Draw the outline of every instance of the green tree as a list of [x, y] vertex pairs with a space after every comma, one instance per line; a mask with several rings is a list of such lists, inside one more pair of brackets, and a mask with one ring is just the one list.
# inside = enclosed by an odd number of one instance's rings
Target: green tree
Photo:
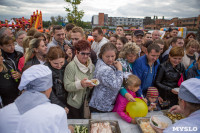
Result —
[[82, 10], [78, 11], [78, 7], [76, 6], [80, 5], [80, 4], [82, 0], [63, 0], [68, 3], [68, 7], [65, 7], [66, 11], [68, 14], [67, 13], [67, 18], [69, 23], [74, 23], [74, 24], [79, 26], [80, 24], [81, 26], [82, 22], [81, 20], [84, 15], [84, 11]]

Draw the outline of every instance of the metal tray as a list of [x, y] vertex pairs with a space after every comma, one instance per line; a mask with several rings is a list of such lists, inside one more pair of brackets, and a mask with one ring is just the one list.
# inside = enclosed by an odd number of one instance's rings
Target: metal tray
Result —
[[[137, 124], [139, 128], [141, 133], [144, 133], [140, 125], [142, 121], [143, 122], [149, 122], [150, 121], [150, 117], [136, 117], [135, 119]], [[153, 129], [153, 128], [152, 127], [152, 129]], [[155, 131], [155, 130], [154, 129], [154, 131]]]
[[89, 131], [90, 133], [91, 129], [91, 125], [94, 123], [102, 123], [109, 122], [111, 127], [112, 133], [121, 133], [121, 131], [119, 126], [118, 121], [108, 120], [89, 120], [89, 126], [90, 124]]
[[[168, 117], [172, 122], [173, 124], [180, 120], [180, 119], [176, 119], [178, 118], [175, 119], [171, 119], [168, 115], [169, 114], [173, 114], [167, 111], [169, 110], [162, 110], [163, 114], [164, 115]], [[179, 115], [183, 118], [180, 118], [183, 119], [184, 118], [181, 114], [177, 114], [175, 115]]]

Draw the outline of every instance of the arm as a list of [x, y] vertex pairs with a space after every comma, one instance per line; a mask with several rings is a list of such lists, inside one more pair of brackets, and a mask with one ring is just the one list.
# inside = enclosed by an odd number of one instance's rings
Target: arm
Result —
[[125, 88], [121, 88], [123, 89], [120, 89], [120, 93], [124, 98], [125, 96], [125, 94], [128, 93], [126, 89]]
[[71, 92], [80, 91], [78, 90], [84, 89], [81, 84], [81, 80], [76, 79], [76, 82], [75, 80], [76, 76], [75, 78], [76, 71], [75, 73], [75, 68], [76, 66], [72, 64], [73, 62], [70, 63], [70, 65], [69, 63], [65, 69], [64, 76], [64, 87], [66, 91]]
[[161, 83], [163, 79], [163, 77], [165, 73], [165, 71], [163, 67], [162, 66], [161, 64], [158, 69], [156, 78], [155, 82], [156, 86], [160, 89], [165, 89], [163, 90], [172, 91], [170, 90], [174, 88], [172, 88], [167, 86]]
[[[137, 78], [138, 76], [141, 81], [142, 83], [143, 79], [142, 81], [142, 76], [143, 72], [141, 68], [142, 66], [141, 62], [138, 60], [136, 60], [136, 61], [133, 65], [132, 71], [133, 69], [133, 74], [137, 76]], [[143, 95], [142, 90], [140, 85], [140, 88], [137, 92], [138, 96], [141, 97], [142, 93]]]
[[68, 125], [66, 112], [63, 112], [63, 114], [60, 121], [59, 122], [57, 126], [58, 126], [58, 131], [59, 129], [58, 133], [69, 133], [74, 132], [72, 130], [74, 129], [71, 128], [69, 129]]
[[[132, 118], [125, 113], [125, 109], [128, 102], [127, 101], [125, 98], [121, 96], [120, 103], [117, 109], [117, 112], [120, 117], [126, 121], [130, 123], [131, 123]], [[120, 96], [120, 95], [121, 94], [117, 95]]]
[[102, 69], [102, 71], [101, 71], [99, 76], [100, 80], [104, 85], [105, 86], [113, 90], [120, 90], [123, 80], [123, 72], [121, 71], [115, 71], [111, 68], [112, 69]]

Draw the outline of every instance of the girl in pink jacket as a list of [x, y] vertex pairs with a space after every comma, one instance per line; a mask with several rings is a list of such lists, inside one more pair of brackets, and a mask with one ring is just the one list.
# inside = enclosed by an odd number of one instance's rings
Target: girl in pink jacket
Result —
[[[113, 112], [117, 112], [122, 119], [123, 119], [130, 123], [136, 124], [136, 123], [135, 119], [132, 118], [125, 112], [126, 106], [127, 105], [129, 101], [123, 96], [119, 93], [114, 107]], [[128, 74], [127, 78], [125, 78], [124, 82], [124, 86], [128, 93], [129, 93], [135, 98], [142, 98], [140, 97], [136, 97], [136, 93], [134, 92], [137, 92], [141, 84], [141, 80], [135, 75], [131, 75], [133, 74], [129, 75]]]

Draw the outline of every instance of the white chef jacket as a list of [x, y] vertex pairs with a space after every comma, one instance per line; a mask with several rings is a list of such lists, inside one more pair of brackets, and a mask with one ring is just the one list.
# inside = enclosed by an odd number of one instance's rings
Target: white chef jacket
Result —
[[163, 133], [169, 133], [188, 132], [200, 133], [200, 110], [198, 110], [194, 112], [187, 117], [187, 118], [180, 120], [163, 131]]
[[45, 103], [37, 106], [21, 115], [19, 112], [17, 107], [15, 103], [10, 104], [1, 109], [0, 110], [0, 133], [70, 133], [70, 131], [68, 128], [67, 117], [66, 113], [64, 109], [57, 105], [47, 102]]

